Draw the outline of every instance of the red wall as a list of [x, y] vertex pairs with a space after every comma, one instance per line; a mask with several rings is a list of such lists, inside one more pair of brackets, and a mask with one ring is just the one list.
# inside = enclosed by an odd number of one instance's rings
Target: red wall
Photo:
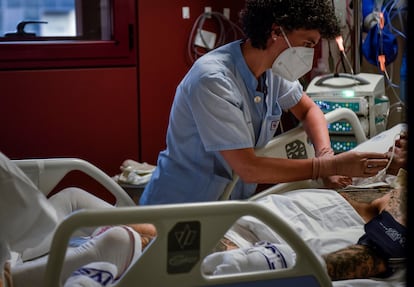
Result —
[[138, 158], [138, 130], [136, 72], [135, 68], [113, 68], [105, 69], [48, 70], [32, 71], [0, 71], [0, 150], [9, 157], [14, 159], [52, 157], [78, 157], [92, 162], [111, 176], [119, 172], [119, 166], [126, 157]]
[[[139, 1], [138, 6], [139, 36], [139, 76], [140, 98], [141, 144], [141, 160], [155, 164], [159, 151], [165, 148], [165, 137], [170, 109], [176, 87], [190, 67], [190, 63], [187, 56], [187, 44], [194, 22], [203, 11], [205, 6], [211, 6], [213, 11], [222, 12], [224, 7], [230, 8], [230, 16], [233, 22], [238, 22], [238, 14], [243, 5], [244, 1], [217, 0], [183, 1], [161, 0], [157, 1]], [[182, 19], [182, 9], [185, 5], [190, 8], [190, 19]]]
[[1, 150], [10, 157], [43, 157], [53, 155], [58, 156], [76, 156], [88, 159], [95, 163], [101, 162], [104, 157], [106, 161], [118, 164], [126, 156], [137, 156], [137, 114], [136, 110], [137, 104], [135, 78], [136, 74], [134, 68], [125, 69], [99, 69], [24, 71], [0, 71], [1, 101], [0, 109], [1, 119], [0, 123], [1, 131]]

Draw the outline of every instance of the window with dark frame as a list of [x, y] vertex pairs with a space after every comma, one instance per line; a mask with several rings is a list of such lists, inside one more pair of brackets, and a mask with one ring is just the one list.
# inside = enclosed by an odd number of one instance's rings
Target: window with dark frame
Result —
[[0, 0], [0, 69], [42, 68], [59, 67], [83, 67], [135, 65], [135, 42], [135, 0]]

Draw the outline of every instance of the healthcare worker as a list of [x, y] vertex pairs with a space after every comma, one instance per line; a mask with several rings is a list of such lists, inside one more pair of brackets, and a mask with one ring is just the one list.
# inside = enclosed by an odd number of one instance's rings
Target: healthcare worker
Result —
[[[341, 33], [331, 0], [246, 0], [245, 8], [241, 12], [241, 22], [246, 38], [219, 47], [198, 59], [178, 86], [171, 111], [167, 133], [167, 148], [159, 154], [156, 168], [141, 197], [140, 205], [155, 204], [212, 201], [217, 200], [231, 181], [233, 170], [240, 178], [231, 195], [231, 199], [244, 199], [250, 197], [255, 191], [258, 183], [280, 183], [315, 178], [324, 178], [329, 187], [342, 186], [351, 183], [350, 176], [366, 177], [375, 174], [385, 166], [388, 160], [384, 154], [349, 152], [334, 156], [331, 148], [327, 124], [321, 110], [304, 92], [298, 79], [312, 68], [314, 48], [321, 38], [333, 39]], [[288, 110], [301, 121], [314, 146], [317, 158], [313, 159], [293, 159], [271, 158], [256, 156], [254, 150], [264, 146], [273, 138], [283, 112]]]

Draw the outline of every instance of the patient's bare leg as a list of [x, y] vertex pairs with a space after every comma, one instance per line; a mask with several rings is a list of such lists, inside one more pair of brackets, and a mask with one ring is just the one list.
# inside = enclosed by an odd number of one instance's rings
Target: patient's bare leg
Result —
[[396, 221], [400, 223], [401, 225], [406, 226], [407, 220], [407, 192], [405, 187], [399, 187], [401, 188], [394, 189], [382, 197], [377, 199], [372, 202], [372, 205], [379, 210], [379, 212], [384, 210], [390, 213]]

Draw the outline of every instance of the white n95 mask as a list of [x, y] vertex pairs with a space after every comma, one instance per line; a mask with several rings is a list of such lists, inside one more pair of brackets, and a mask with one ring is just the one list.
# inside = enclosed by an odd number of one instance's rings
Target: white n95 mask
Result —
[[292, 47], [289, 42], [285, 34], [282, 29], [283, 36], [289, 47], [285, 50], [277, 57], [272, 65], [272, 70], [273, 74], [277, 75], [289, 81], [295, 81], [308, 72], [312, 69], [314, 53], [314, 49], [306, 47]]

